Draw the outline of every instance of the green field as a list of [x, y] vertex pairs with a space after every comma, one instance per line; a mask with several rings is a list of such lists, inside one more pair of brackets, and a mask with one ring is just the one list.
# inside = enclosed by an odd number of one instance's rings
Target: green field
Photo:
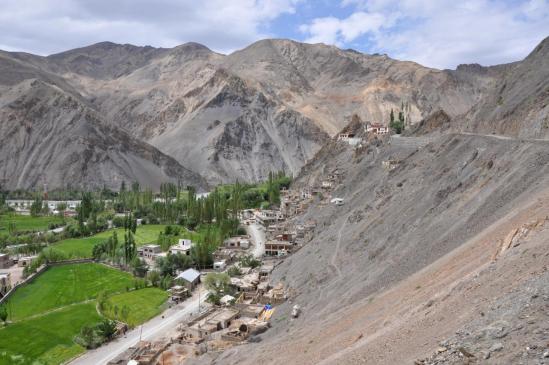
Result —
[[85, 351], [83, 347], [73, 342], [74, 337], [84, 325], [96, 323], [101, 319], [95, 308], [95, 302], [78, 304], [55, 311], [42, 316], [21, 321], [0, 329], [0, 364], [59, 364]]
[[[166, 291], [156, 288], [147, 288], [129, 292], [111, 296], [107, 301], [106, 309], [104, 314], [110, 318], [126, 322], [131, 326], [136, 326], [152, 318], [160, 313], [163, 309], [163, 305], [166, 301], [169, 295]], [[128, 318], [121, 318], [120, 311], [125, 305], [129, 310], [129, 314]], [[118, 315], [115, 315], [113, 310], [115, 306], [119, 309]]]
[[103, 265], [91, 263], [68, 265], [52, 267], [31, 283], [19, 289], [10, 299], [11, 319], [15, 321], [39, 314], [72, 304], [94, 299], [100, 291], [104, 290], [111, 293], [120, 292], [133, 285], [133, 277], [129, 274]]
[[[90, 237], [80, 238], [75, 238], [62, 240], [52, 246], [65, 253], [68, 257], [77, 258], [87, 258], [92, 257], [93, 246], [111, 237], [114, 231], [117, 232], [119, 243], [124, 241], [124, 228], [117, 228], [117, 229], [105, 231]], [[134, 235], [137, 246], [156, 242], [159, 233], [165, 229], [165, 225], [143, 225], [137, 227], [136, 234]]]
[[95, 325], [101, 318], [96, 309], [96, 298], [99, 292], [105, 291], [111, 295], [107, 300], [120, 307], [127, 306], [130, 310], [128, 321], [132, 324], [139, 324], [159, 313], [162, 309], [168, 294], [158, 289], [149, 288], [127, 293], [125, 288], [133, 286], [133, 279], [130, 274], [103, 265], [92, 263], [85, 263], [51, 267], [31, 283], [17, 290], [7, 305], [12, 323], [0, 330], [0, 365], [9, 364], [59, 364], [83, 352], [84, 348], [74, 343], [73, 339], [84, 325]]
[[21, 215], [13, 213], [9, 213], [0, 216], [0, 231], [4, 230], [7, 231], [9, 223], [14, 222], [16, 231], [40, 231], [47, 230], [49, 223], [62, 224], [64, 219], [57, 216], [44, 216], [34, 217], [25, 215]]

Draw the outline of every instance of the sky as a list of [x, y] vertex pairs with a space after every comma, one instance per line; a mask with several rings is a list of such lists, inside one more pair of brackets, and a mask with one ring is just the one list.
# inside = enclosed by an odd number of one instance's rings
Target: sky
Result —
[[160, 47], [171, 47], [190, 41], [201, 43], [218, 52], [229, 53], [264, 38], [287, 38], [310, 43], [325, 43], [366, 53], [384, 53], [397, 59], [414, 61], [426, 66], [438, 68], [454, 68], [460, 63], [500, 64], [522, 59], [542, 40], [549, 35], [549, 0], [308, 0], [13, 0], [0, 0], [0, 49], [46, 55], [103, 41]]

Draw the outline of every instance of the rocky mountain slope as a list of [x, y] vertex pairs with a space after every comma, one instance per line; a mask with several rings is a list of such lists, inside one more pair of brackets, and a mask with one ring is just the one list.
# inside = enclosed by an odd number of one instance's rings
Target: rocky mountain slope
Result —
[[[363, 146], [354, 148], [333, 138], [302, 170], [291, 187], [296, 190], [319, 186], [327, 176], [336, 173], [341, 177], [335, 187], [316, 197], [306, 211], [293, 219], [297, 224], [313, 219], [318, 221], [312, 239], [275, 269], [270, 283], [284, 283], [291, 300], [278, 307], [271, 321], [272, 328], [249, 343], [220, 353], [210, 352], [188, 363], [196, 364], [415, 364], [544, 364], [549, 362], [548, 260], [547, 241], [549, 234], [549, 139], [513, 137], [518, 130], [507, 129], [508, 120], [516, 120], [521, 129], [533, 131], [537, 125], [523, 115], [539, 115], [549, 99], [544, 93], [545, 79], [524, 76], [522, 82], [517, 77], [512, 89], [522, 91], [514, 106], [504, 113], [495, 112], [490, 123], [482, 124], [475, 116], [491, 102], [486, 98], [468, 113], [450, 116], [444, 111], [436, 110], [406, 136], [366, 137], [363, 126], [356, 121], [346, 128], [365, 139]], [[494, 70], [473, 67], [473, 72], [502, 72], [500, 83], [532, 64], [538, 65], [522, 75], [542, 75], [547, 72], [543, 44], [524, 61]], [[293, 304], [299, 304], [303, 311], [299, 318], [293, 320], [290, 314]], [[333, 197], [344, 198], [344, 203], [341, 207], [330, 203]]]
[[[262, 180], [271, 170], [283, 170], [296, 176], [304, 164], [356, 114], [363, 120], [388, 123], [390, 110], [404, 113], [408, 124], [414, 124], [441, 109], [451, 120], [454, 128], [485, 133], [497, 132], [511, 135], [544, 136], [544, 121], [547, 111], [543, 102], [546, 91], [546, 42], [542, 43], [526, 60], [512, 64], [490, 67], [463, 64], [455, 70], [435, 70], [410, 62], [393, 60], [385, 55], [368, 55], [321, 44], [305, 44], [288, 40], [273, 39], [260, 41], [229, 55], [218, 54], [199, 44], [189, 43], [169, 49], [116, 44], [105, 42], [45, 57], [19, 53], [0, 52], [0, 91], [31, 77], [58, 87], [97, 113], [103, 122], [153, 146], [212, 183], [240, 180], [253, 181]], [[525, 99], [539, 107], [535, 115], [521, 114], [521, 118], [528, 118], [533, 126], [530, 133], [509, 115], [518, 116], [517, 105], [526, 105]], [[496, 126], [493, 121], [506, 119]]]
[[13, 188], [33, 188], [45, 183], [54, 188], [64, 187], [99, 188], [105, 186], [117, 190], [122, 182], [138, 181], [145, 186], [158, 189], [161, 182], [178, 182], [195, 186], [201, 190], [205, 190], [208, 184], [198, 175], [184, 168], [172, 158], [163, 154], [153, 147], [132, 137], [120, 129], [105, 124], [94, 111], [74, 97], [56, 86], [36, 79], [28, 79], [12, 86], [0, 95], [0, 135], [4, 136], [0, 148], [0, 178], [4, 187]]
[[396, 61], [384, 55], [369, 55], [320, 44], [305, 44], [287, 40], [262, 40], [227, 56], [218, 54], [199, 44], [189, 43], [170, 49], [121, 45], [105, 42], [45, 57], [19, 53], [2, 53], [6, 60], [0, 73], [5, 85], [12, 85], [27, 78], [36, 78], [59, 87], [96, 111], [105, 123], [121, 128], [131, 135], [152, 145], [213, 183], [241, 180], [254, 181], [263, 179], [271, 170], [284, 170], [290, 174], [298, 174], [302, 166], [335, 134], [347, 123], [352, 114], [357, 114], [364, 120], [388, 122], [390, 110], [403, 110], [409, 123], [415, 123], [436, 110], [442, 109], [451, 117], [463, 115], [492, 91], [506, 67], [459, 66], [455, 71], [430, 69], [411, 62]]
[[[252, 343], [229, 350], [222, 354], [211, 353], [189, 363], [256, 364], [413, 364], [416, 359], [418, 364], [505, 363], [543, 363], [543, 354], [547, 349], [548, 321], [547, 302], [547, 248], [549, 205], [549, 142], [450, 133], [372, 140], [365, 146], [356, 150], [342, 142], [331, 141], [305, 168], [293, 188], [317, 186], [327, 175], [337, 170], [341, 175], [340, 182], [334, 190], [315, 200], [306, 213], [296, 218], [299, 223], [314, 218], [318, 225], [311, 241], [276, 268], [271, 283], [284, 282], [292, 300], [277, 308], [270, 330]], [[291, 320], [290, 311], [294, 303], [302, 307], [302, 316]], [[331, 197], [345, 198], [345, 204], [339, 207], [329, 203]], [[394, 168], [387, 168], [384, 161], [394, 160]], [[509, 234], [515, 230], [520, 233], [510, 239]]]

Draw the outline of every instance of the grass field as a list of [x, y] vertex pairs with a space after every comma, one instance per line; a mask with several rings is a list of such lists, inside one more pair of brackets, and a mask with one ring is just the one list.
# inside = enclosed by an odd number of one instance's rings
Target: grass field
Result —
[[159, 313], [169, 295], [160, 289], [150, 288], [127, 292], [125, 288], [133, 286], [133, 279], [130, 274], [99, 264], [86, 263], [52, 267], [26, 286], [19, 288], [9, 300], [8, 309], [12, 323], [0, 330], [0, 365], [31, 364], [35, 365], [46, 364], [60, 364], [86, 350], [72, 341], [84, 325], [94, 325], [102, 319], [96, 309], [96, 298], [99, 292], [104, 291], [112, 295], [106, 300], [120, 307], [127, 306], [130, 311], [128, 322], [133, 325], [141, 323]]
[[96, 323], [101, 319], [95, 308], [95, 301], [83, 304], [78, 304], [58, 310], [36, 318], [28, 319], [12, 324], [0, 330], [0, 365], [17, 364], [59, 364], [85, 351], [83, 347], [74, 343], [73, 339], [84, 325]]
[[[104, 314], [109, 318], [123, 321], [127, 323], [131, 326], [135, 326], [141, 324], [159, 314], [163, 309], [163, 305], [166, 301], [169, 295], [166, 291], [156, 288], [146, 288], [140, 290], [128, 292], [112, 296], [107, 301], [107, 308]], [[120, 318], [120, 311], [125, 305], [129, 310], [129, 314], [128, 318]], [[115, 315], [113, 310], [115, 306], [119, 309], [118, 315]]]
[[[118, 236], [119, 244], [124, 241], [124, 228], [116, 228], [118, 229], [105, 231], [90, 237], [68, 239], [60, 241], [52, 246], [65, 253], [68, 257], [79, 258], [87, 258], [92, 257], [92, 251], [94, 245], [107, 239], [112, 236], [113, 232], [116, 231]], [[137, 227], [136, 234], [134, 235], [137, 246], [141, 246], [145, 244], [156, 242], [159, 233], [165, 229], [165, 225], [143, 225]]]
[[11, 222], [15, 223], [16, 231], [40, 231], [47, 230], [50, 223], [60, 224], [63, 223], [63, 218], [56, 216], [45, 216], [35, 217], [23, 215], [19, 215], [14, 213], [8, 213], [0, 216], [0, 231], [4, 230], [7, 231], [9, 223]]
[[17, 290], [10, 300], [11, 320], [16, 321], [32, 316], [38, 315], [50, 310], [93, 299], [103, 290], [110, 293], [121, 292], [133, 285], [133, 280], [130, 274], [100, 264], [86, 263], [52, 267], [31, 283]]

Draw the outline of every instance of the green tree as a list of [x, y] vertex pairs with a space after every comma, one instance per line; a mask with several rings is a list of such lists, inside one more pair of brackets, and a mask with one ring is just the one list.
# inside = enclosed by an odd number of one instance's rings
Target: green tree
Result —
[[230, 281], [230, 276], [226, 273], [209, 273], [204, 280], [204, 284], [208, 291], [217, 296], [221, 296], [229, 291]]
[[146, 264], [143, 260], [136, 256], [131, 260], [131, 265], [132, 271], [135, 276], [141, 277], [145, 277], [146, 274], [148, 269]]
[[155, 270], [153, 270], [147, 273], [147, 279], [151, 284], [151, 285], [155, 287], [159, 287], [161, 284], [161, 280], [162, 280], [161, 276], [159, 272]]
[[8, 314], [8, 312], [6, 306], [2, 305], [0, 307], [0, 319], [5, 325], [7, 320]]
[[[104, 320], [99, 323], [98, 323], [96, 327], [99, 335], [103, 338], [107, 340], [109, 340], [113, 337], [116, 332], [116, 322], [108, 319], [104, 319]], [[123, 306], [121, 313], [124, 312], [124, 308], [126, 311], [126, 318], [129, 313], [127, 306]]]
[[43, 212], [44, 207], [43, 206], [43, 201], [41, 197], [40, 196], [36, 196], [32, 204], [31, 203], [30, 212], [31, 216], [36, 217], [42, 214]]

